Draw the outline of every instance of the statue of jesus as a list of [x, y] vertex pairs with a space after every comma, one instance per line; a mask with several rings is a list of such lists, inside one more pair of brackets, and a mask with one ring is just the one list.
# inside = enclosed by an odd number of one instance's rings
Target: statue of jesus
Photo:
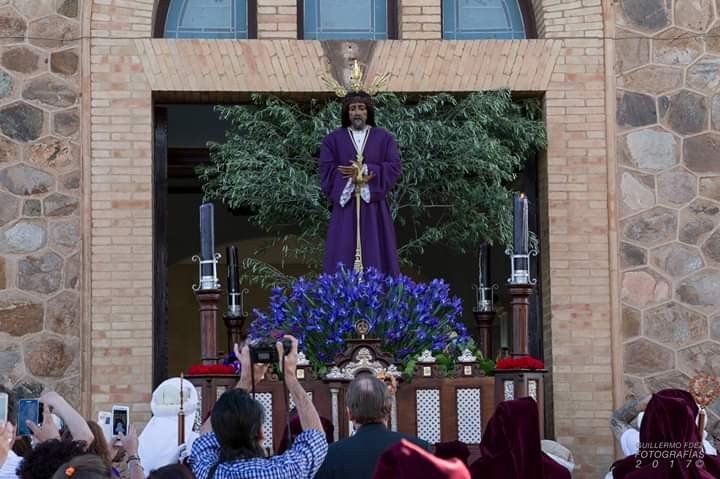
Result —
[[375, 112], [371, 96], [363, 91], [351, 91], [344, 98], [342, 106], [342, 126], [328, 134], [322, 141], [319, 163], [322, 189], [332, 203], [332, 212], [327, 237], [323, 270], [327, 273], [334, 273], [340, 263], [359, 272], [372, 266], [385, 274], [396, 276], [400, 273], [393, 220], [387, 202], [387, 195], [395, 185], [401, 173], [400, 157], [394, 137], [387, 131], [375, 125]]

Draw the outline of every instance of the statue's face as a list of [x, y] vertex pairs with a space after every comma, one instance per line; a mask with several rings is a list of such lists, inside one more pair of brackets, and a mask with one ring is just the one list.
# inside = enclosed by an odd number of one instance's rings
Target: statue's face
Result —
[[353, 129], [362, 130], [366, 125], [368, 113], [365, 103], [360, 102], [358, 103], [351, 103], [348, 107], [348, 111], [351, 125]]

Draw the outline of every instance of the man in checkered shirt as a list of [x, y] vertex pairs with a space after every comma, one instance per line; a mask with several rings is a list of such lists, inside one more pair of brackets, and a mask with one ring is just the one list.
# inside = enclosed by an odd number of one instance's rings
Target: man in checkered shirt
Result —
[[[254, 367], [255, 378], [263, 378], [268, 365], [251, 365], [248, 347], [244, 346], [241, 353], [236, 352], [242, 366], [241, 377], [237, 388], [225, 392], [214, 406], [210, 421], [213, 430], [194, 441], [189, 462], [197, 479], [312, 479], [324, 461], [328, 447], [320, 418], [314, 406], [296, 377], [297, 353], [297, 339], [286, 335], [292, 342], [292, 349], [284, 362], [284, 374], [288, 389], [294, 398], [303, 431], [295, 440], [291, 448], [282, 455], [266, 458], [261, 445], [265, 437], [263, 427], [264, 411], [262, 405], [247, 392], [251, 389], [250, 368]], [[277, 342], [279, 358], [283, 358], [283, 345]]]

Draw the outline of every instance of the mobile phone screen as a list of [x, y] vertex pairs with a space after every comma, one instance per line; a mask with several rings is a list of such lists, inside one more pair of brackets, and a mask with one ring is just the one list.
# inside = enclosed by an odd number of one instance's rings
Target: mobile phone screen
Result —
[[4, 423], [7, 422], [8, 408], [8, 395], [5, 393], [0, 393], [0, 422]]
[[113, 415], [112, 422], [112, 430], [113, 436], [117, 436], [120, 434], [127, 435], [128, 411], [123, 409], [113, 409], [112, 414]]
[[29, 420], [36, 424], [40, 423], [40, 403], [38, 399], [23, 399], [18, 402], [18, 415], [17, 434], [21, 436], [29, 436], [33, 434], [26, 424], [26, 421]]

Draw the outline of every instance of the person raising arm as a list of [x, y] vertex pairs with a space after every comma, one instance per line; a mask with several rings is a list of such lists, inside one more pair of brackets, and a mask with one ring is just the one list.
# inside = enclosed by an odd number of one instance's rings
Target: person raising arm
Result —
[[[278, 356], [281, 360], [288, 389], [296, 400], [298, 413], [303, 430], [290, 449], [283, 454], [266, 458], [262, 445], [265, 440], [263, 426], [265, 412], [262, 405], [245, 388], [252, 388], [252, 382], [249, 378], [252, 365], [248, 346], [244, 346], [239, 356], [242, 368], [239, 387], [226, 391], [218, 400], [213, 409], [210, 419], [212, 430], [194, 441], [189, 460], [193, 472], [198, 479], [239, 479], [249, 477], [261, 477], [265, 479], [281, 479], [286, 478], [313, 479], [326, 456], [328, 447], [319, 416], [304, 390], [296, 378], [297, 356], [297, 339], [286, 336], [292, 343], [291, 352], [285, 357], [282, 344], [277, 343]], [[263, 378], [267, 365], [257, 370], [256, 379]]]

